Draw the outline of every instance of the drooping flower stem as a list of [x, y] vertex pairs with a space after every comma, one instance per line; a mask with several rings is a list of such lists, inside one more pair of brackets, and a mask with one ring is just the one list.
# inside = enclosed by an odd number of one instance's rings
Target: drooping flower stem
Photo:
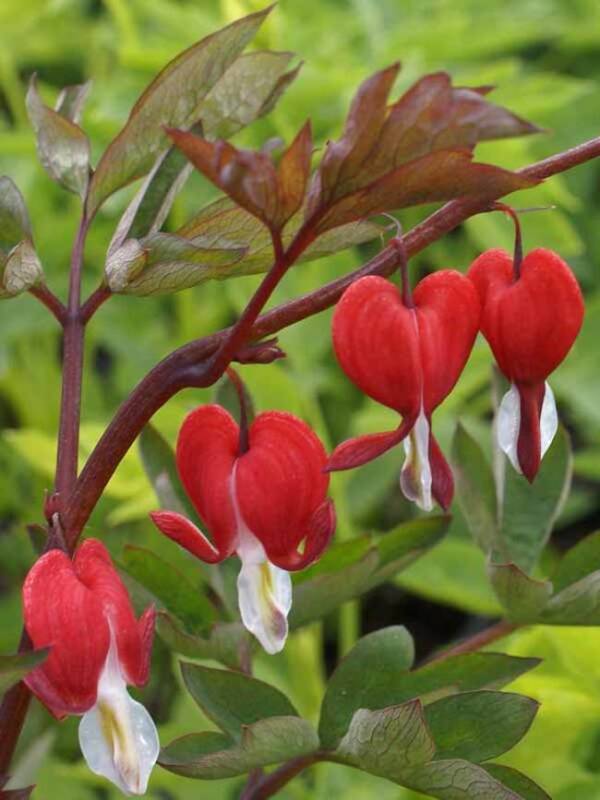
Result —
[[240, 409], [239, 430], [239, 442], [238, 455], [242, 455], [249, 451], [248, 417], [247, 398], [243, 383], [237, 372], [228, 366], [226, 373], [237, 394]]
[[497, 201], [493, 206], [493, 210], [501, 211], [510, 217], [514, 225], [515, 233], [513, 256], [513, 265], [514, 281], [519, 280], [521, 272], [521, 266], [523, 258], [523, 252], [522, 231], [519, 218], [517, 213], [513, 208], [506, 204]]

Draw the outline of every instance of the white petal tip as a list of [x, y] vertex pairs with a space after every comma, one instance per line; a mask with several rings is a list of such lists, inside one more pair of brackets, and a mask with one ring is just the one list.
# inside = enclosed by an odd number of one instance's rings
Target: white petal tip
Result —
[[509, 390], [503, 397], [497, 412], [496, 425], [496, 438], [498, 447], [508, 458], [514, 468], [518, 473], [522, 473], [518, 458], [517, 450], [521, 416], [520, 409], [520, 398], [516, 385], [512, 384]]
[[158, 736], [153, 720], [144, 706], [130, 697], [120, 670], [115, 644], [113, 639], [105, 666], [98, 685], [98, 698], [95, 706], [82, 717], [79, 727], [79, 742], [82, 753], [91, 771], [103, 776], [113, 783], [126, 795], [143, 795], [146, 791], [150, 775], [158, 757], [160, 748]]
[[549, 448], [558, 430], [558, 417], [555, 398], [552, 389], [546, 381], [545, 389], [540, 418], [541, 450], [541, 454], [542, 458]]
[[260, 560], [256, 558], [256, 548], [241, 548], [237, 551], [243, 563], [238, 578], [238, 599], [240, 612], [244, 626], [256, 637], [265, 651], [271, 655], [280, 652], [284, 647], [288, 632], [287, 616], [291, 608], [292, 596], [291, 578], [288, 572], [273, 565], [268, 561], [263, 551]]
[[414, 426], [403, 442], [406, 456], [400, 477], [400, 487], [406, 498], [416, 503], [419, 508], [428, 512], [433, 509], [432, 486], [432, 476], [429, 458], [429, 446], [430, 430], [429, 423], [422, 409]]

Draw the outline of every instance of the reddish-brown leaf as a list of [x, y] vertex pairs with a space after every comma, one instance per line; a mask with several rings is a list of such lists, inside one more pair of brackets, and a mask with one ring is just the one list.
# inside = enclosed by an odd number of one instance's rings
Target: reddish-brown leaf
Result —
[[477, 196], [493, 198], [537, 184], [536, 180], [490, 165], [472, 162], [470, 150], [440, 150], [404, 164], [364, 187], [342, 198], [332, 205], [320, 220], [316, 230], [320, 233], [334, 227], [389, 210], [397, 209], [426, 203], [444, 201], [463, 196]]
[[300, 208], [304, 200], [311, 167], [312, 146], [312, 139], [310, 122], [306, 122], [288, 149], [284, 152], [278, 165], [277, 174], [280, 195], [279, 202], [279, 226], [283, 226]]

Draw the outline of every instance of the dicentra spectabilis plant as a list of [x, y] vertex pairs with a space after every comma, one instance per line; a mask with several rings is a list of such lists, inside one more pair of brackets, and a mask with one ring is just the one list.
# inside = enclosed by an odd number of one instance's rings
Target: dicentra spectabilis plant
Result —
[[[1, 657], [0, 797], [16, 797], [7, 781], [33, 692], [56, 718], [81, 715], [79, 740], [88, 766], [127, 793], [171, 796], [168, 773], [204, 780], [239, 778], [239, 796], [251, 800], [273, 796], [295, 775], [318, 761], [345, 764], [433, 797], [539, 800], [547, 794], [517, 770], [494, 762], [523, 738], [538, 709], [535, 699], [500, 690], [538, 661], [477, 650], [524, 624], [600, 625], [598, 553], [585, 541], [550, 581], [531, 577], [569, 489], [571, 458], [568, 433], [560, 427], [540, 466], [557, 424], [546, 379], [566, 356], [581, 326], [583, 307], [577, 281], [560, 256], [534, 249], [520, 264], [496, 249], [480, 256], [465, 276], [462, 263], [409, 282], [407, 260], [473, 215], [494, 210], [497, 199], [600, 155], [598, 138], [515, 172], [472, 159], [479, 141], [536, 133], [538, 128], [487, 99], [488, 88], [455, 86], [445, 72], [428, 75], [390, 102], [399, 67], [392, 64], [359, 86], [339, 140], [315, 144], [308, 121], [286, 146], [244, 150], [228, 140], [271, 110], [297, 76], [290, 54], [246, 49], [269, 10], [243, 18], [193, 45], [168, 65], [139, 98], [123, 128], [94, 165], [80, 116], [90, 86], [67, 86], [52, 107], [44, 102], [33, 78], [26, 98], [41, 163], [51, 178], [80, 198], [81, 216], [71, 258], [68, 298], [62, 301], [46, 283], [25, 201], [9, 177], [0, 178], [0, 297], [8, 300], [28, 291], [48, 308], [63, 331], [61, 396], [55, 481], [40, 503], [45, 537], [23, 586], [24, 632], [16, 655]], [[442, 539], [448, 529], [454, 486], [465, 524], [486, 554], [489, 578], [505, 617], [490, 628], [413, 670], [414, 644], [407, 629], [397, 624], [352, 641], [326, 684], [318, 722], [302, 718], [284, 692], [252, 676], [255, 661], [277, 671], [286, 640], [297, 656], [306, 640], [293, 631], [324, 619], [398, 573]], [[259, 273], [265, 274], [231, 326], [186, 343], [160, 361], [126, 397], [80, 471], [78, 451], [86, 326], [115, 293], [144, 297]], [[349, 379], [344, 387], [400, 414], [397, 429], [338, 441], [308, 398], [299, 397], [296, 416], [268, 401], [253, 420], [249, 393], [230, 364], [249, 364], [268, 376], [285, 355], [274, 337], [279, 331], [335, 305], [332, 350]], [[458, 424], [447, 462], [432, 431], [432, 413], [451, 401], [479, 330], [487, 337], [503, 375], [514, 385], [498, 408], [499, 445], [533, 485], [506, 466], [495, 443], [492, 466], [480, 442]], [[99, 531], [89, 518], [126, 453], [138, 438], [143, 465], [156, 494], [155, 525], [182, 548], [164, 542], [146, 520], [160, 554], [128, 541], [123, 549], [81, 536]], [[395, 528], [363, 534], [353, 521], [344, 478], [327, 473], [365, 464], [404, 440], [406, 455], [400, 488], [426, 512], [438, 501], [444, 515], [402, 511]], [[219, 730], [190, 732], [160, 747], [151, 714], [155, 608], [158, 653], [180, 654], [183, 688]], [[274, 291], [292, 267], [366, 243], [380, 251], [358, 269], [265, 312]], [[139, 179], [138, 191], [125, 209], [108, 244], [102, 282], [85, 301], [80, 294], [87, 234], [108, 198]], [[215, 395], [200, 394], [180, 423], [175, 453], [149, 421], [180, 390], [212, 388]], [[221, 195], [184, 222], [170, 210], [193, 167]], [[448, 201], [406, 234], [390, 236], [385, 216], [408, 207]], [[163, 692], [184, 690], [161, 674], [155, 678]], [[126, 687], [143, 687], [150, 675], [150, 687], [133, 700]], [[490, 402], [478, 393], [479, 407], [491, 411]], [[343, 430], [344, 413], [331, 429]]]

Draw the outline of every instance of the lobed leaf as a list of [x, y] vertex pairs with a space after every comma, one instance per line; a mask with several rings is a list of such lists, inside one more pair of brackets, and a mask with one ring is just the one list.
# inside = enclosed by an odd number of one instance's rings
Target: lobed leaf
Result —
[[512, 621], [519, 623], [531, 623], [536, 621], [552, 596], [552, 583], [548, 581], [540, 581], [532, 579], [516, 565], [512, 563], [503, 564], [489, 563], [488, 571], [494, 590], [508, 617]]
[[569, 550], [562, 558], [552, 579], [555, 593], [558, 593], [569, 586], [578, 582], [592, 573], [600, 570], [600, 531], [584, 538]]
[[215, 611], [211, 603], [198, 586], [194, 585], [177, 569], [151, 551], [144, 548], [127, 545], [123, 550], [122, 565], [124, 570], [140, 584], [148, 590], [157, 601], [179, 619], [190, 632], [205, 631], [215, 619]]
[[54, 110], [63, 117], [78, 125], [80, 121], [84, 106], [92, 86], [91, 81], [86, 81], [85, 83], [67, 86], [62, 89], [57, 99]]
[[504, 765], [496, 764], [485, 764], [483, 768], [494, 778], [517, 793], [519, 798], [523, 800], [551, 800], [550, 796], [540, 787], [529, 778], [515, 769]]
[[525, 572], [529, 572], [536, 563], [550, 536], [554, 523], [560, 512], [568, 495], [572, 474], [572, 454], [569, 436], [564, 427], [560, 426], [555, 439], [544, 458], [539, 472], [534, 483], [530, 485], [524, 477], [511, 468], [507, 468], [504, 480], [504, 487], [500, 536], [502, 540], [502, 557], [513, 562]]
[[174, 450], [160, 433], [149, 422], [143, 429], [138, 439], [139, 452], [143, 468], [154, 490], [161, 507], [194, 518], [195, 512], [180, 482], [176, 466]]
[[212, 626], [206, 635], [202, 636], [195, 635], [183, 630], [178, 622], [169, 614], [163, 611], [159, 611], [156, 618], [156, 632], [171, 650], [188, 658], [208, 659], [218, 661], [233, 669], [240, 669], [244, 659], [250, 648], [249, 634], [240, 623], [217, 623]]
[[402, 784], [405, 770], [411, 766], [429, 761], [434, 756], [435, 746], [426, 724], [421, 703], [416, 700], [408, 703], [372, 711], [361, 708], [354, 713], [347, 732], [335, 750], [336, 758], [374, 774]]
[[340, 663], [330, 678], [322, 704], [319, 731], [321, 742], [325, 748], [334, 748], [344, 736], [357, 709], [380, 709], [395, 704], [395, 687], [402, 682], [402, 674], [411, 668], [414, 658], [414, 644], [408, 631], [400, 625], [380, 630], [363, 637]]
[[215, 669], [185, 662], [181, 662], [181, 667], [184, 683], [195, 701], [209, 718], [226, 734], [234, 740], [239, 742], [243, 737], [245, 727], [270, 717], [297, 717], [296, 711], [286, 696], [277, 689], [264, 682], [237, 671]]
[[38, 156], [42, 165], [51, 178], [73, 193], [77, 194], [83, 199], [86, 195], [88, 185], [90, 166], [90, 146], [88, 138], [78, 125], [66, 116], [50, 108], [43, 103], [37, 91], [35, 77], [33, 77], [30, 83], [26, 99], [27, 110], [36, 135]]
[[493, 691], [476, 691], [456, 694], [441, 699], [425, 707], [424, 712], [426, 723], [435, 743], [435, 760], [460, 758], [477, 763], [498, 757], [516, 745], [528, 731], [540, 705], [530, 698], [517, 694]]
[[460, 759], [432, 761], [432, 762], [405, 770], [403, 777], [403, 785], [441, 800], [524, 800], [521, 796], [491, 775], [486, 768]]
[[489, 553], [494, 549], [498, 534], [497, 527], [497, 510], [496, 487], [492, 470], [478, 444], [459, 422], [453, 438], [451, 459], [458, 503], [473, 537], [485, 553]]
[[236, 21], [219, 31], [206, 37], [182, 53], [167, 65], [148, 87], [135, 104], [123, 129], [108, 147], [101, 158], [91, 182], [88, 203], [88, 213], [91, 217], [106, 198], [115, 191], [147, 173], [151, 168], [160, 151], [168, 147], [168, 140], [164, 131], [165, 126], [189, 127], [198, 122], [202, 114], [202, 103], [211, 90], [248, 44], [269, 12], [269, 8]]
[[185, 736], [172, 742], [161, 751], [159, 762], [166, 770], [191, 778], [212, 779], [226, 778], [247, 773], [255, 769], [310, 754], [317, 750], [319, 743], [314, 729], [304, 720], [297, 717], [280, 716], [263, 719], [244, 727], [240, 741], [236, 743], [224, 734], [208, 732]]
[[32, 240], [32, 233], [30, 220], [24, 198], [12, 179], [7, 176], [0, 176], [0, 249], [6, 254], [25, 239]]

